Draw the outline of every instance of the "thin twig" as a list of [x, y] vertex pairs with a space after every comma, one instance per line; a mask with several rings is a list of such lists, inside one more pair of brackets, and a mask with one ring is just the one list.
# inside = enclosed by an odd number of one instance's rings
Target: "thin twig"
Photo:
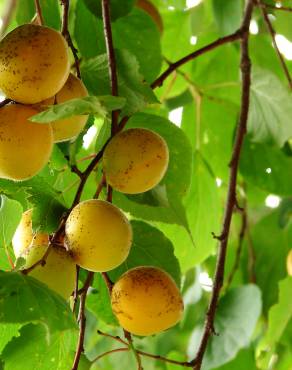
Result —
[[166, 358], [159, 355], [156, 355], [150, 354], [140, 350], [136, 350], [138, 354], [157, 360], [168, 363], [184, 367], [192, 367], [192, 365], [190, 362], [186, 362], [178, 361]]
[[283, 6], [279, 6], [263, 3], [263, 7], [264, 5], [267, 9], [268, 8], [276, 10], [283, 11], [292, 12], [292, 7]]
[[138, 370], [143, 370], [141, 359], [141, 358], [138, 352], [135, 348], [133, 342], [131, 334], [128, 331], [124, 330], [124, 335], [128, 342], [129, 349], [132, 351], [136, 359], [137, 364], [138, 368]]
[[118, 336], [114, 336], [110, 334], [102, 332], [103, 331], [98, 330], [97, 333], [102, 336], [112, 339], [121, 343], [127, 346], [128, 346], [128, 343], [124, 340]]
[[38, 0], [33, 1], [35, 2], [35, 7], [37, 16], [37, 20], [39, 25], [43, 25], [44, 23], [44, 19], [42, 14], [42, 10], [41, 8], [40, 1]]
[[107, 273], [106, 272], [102, 272], [101, 274], [106, 284], [108, 289], [109, 295], [111, 295], [112, 290], [113, 286], [113, 282], [110, 279]]
[[99, 183], [96, 191], [94, 197], [94, 199], [98, 199], [102, 191], [102, 190], [106, 184], [106, 181], [105, 174], [103, 174], [101, 179]]
[[75, 282], [75, 286], [73, 294], [73, 305], [72, 310], [74, 313], [76, 308], [78, 297], [78, 288], [80, 267], [77, 265], [76, 264], [76, 269]]
[[237, 31], [230, 35], [220, 38], [213, 42], [191, 53], [174, 63], [171, 63], [164, 73], [162, 73], [150, 86], [154, 89], [161, 86], [168, 76], [174, 71], [183, 65], [199, 56], [216, 48], [219, 46], [241, 39], [242, 35], [242, 29], [237, 30]]
[[265, 22], [268, 30], [272, 38], [273, 45], [275, 49], [284, 72], [289, 84], [290, 89], [292, 89], [292, 80], [287, 66], [285, 62], [284, 58], [279, 49], [275, 38], [276, 37], [276, 33], [269, 18], [265, 4], [263, 4], [261, 0], [257, 0], [258, 7], [260, 8]]
[[68, 27], [69, 21], [70, 0], [61, 0], [61, 3], [63, 7], [62, 31], [63, 35], [67, 41], [68, 45], [70, 48], [74, 57], [76, 70], [77, 76], [80, 80], [81, 77], [80, 68], [80, 62], [78, 56], [78, 51], [75, 47], [72, 40], [69, 30], [69, 25]]
[[77, 346], [74, 360], [72, 368], [72, 370], [77, 370], [78, 368], [81, 355], [84, 351], [84, 341], [86, 325], [85, 308], [86, 298], [87, 296], [87, 292], [94, 276], [94, 272], [89, 272], [86, 280], [83, 287], [83, 291], [80, 296], [80, 300], [79, 313], [78, 317], [80, 328], [79, 332], [79, 336]]
[[8, 104], [12, 102], [12, 100], [7, 98], [8, 99], [4, 99], [1, 103], [0, 101], [0, 108], [1, 108]]
[[122, 347], [124, 348], [119, 348], [108, 351], [96, 357], [92, 362], [93, 363], [106, 356], [114, 353], [121, 352], [126, 352], [124, 351], [128, 352], [129, 350], [129, 348], [127, 347]]
[[246, 134], [249, 108], [251, 77], [251, 64], [249, 56], [249, 50], [248, 46], [249, 36], [249, 27], [254, 5], [253, 0], [249, 0], [247, 4], [244, 17], [241, 28], [242, 32], [241, 49], [241, 69], [242, 79], [241, 102], [241, 109], [239, 121], [237, 128], [236, 137], [233, 149], [232, 158], [230, 164], [230, 170], [228, 192], [225, 208], [222, 230], [220, 238], [219, 251], [214, 279], [214, 285], [210, 302], [206, 315], [204, 330], [196, 356], [192, 362], [193, 369], [197, 370], [201, 369], [203, 359], [210, 336], [215, 333], [214, 325], [214, 321], [220, 293], [223, 284], [225, 263], [228, 240], [232, 218], [234, 208], [236, 204], [236, 197], [237, 175], [240, 155], [245, 134]]
[[[111, 94], [114, 96], [118, 96], [118, 85], [117, 70], [116, 61], [113, 43], [111, 24], [110, 9], [110, 0], [102, 0], [102, 14], [103, 20], [104, 34], [107, 52], [108, 60], [109, 75], [111, 87]], [[112, 137], [117, 132], [118, 128], [118, 121], [119, 111], [112, 111], [112, 122], [111, 129]]]
[[243, 246], [243, 243], [247, 227], [247, 215], [246, 204], [243, 209], [241, 211], [241, 226], [239, 234], [238, 244], [237, 246], [235, 259], [233, 267], [227, 279], [226, 285], [226, 289], [231, 285], [232, 281], [237, 270], [239, 266], [240, 259]]

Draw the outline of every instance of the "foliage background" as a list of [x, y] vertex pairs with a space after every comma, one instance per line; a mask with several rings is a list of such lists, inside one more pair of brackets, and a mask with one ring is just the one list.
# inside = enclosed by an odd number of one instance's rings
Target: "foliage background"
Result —
[[[171, 158], [167, 176], [157, 188], [142, 195], [130, 196], [114, 193], [114, 203], [130, 215], [134, 230], [134, 244], [128, 262], [109, 274], [114, 281], [128, 268], [142, 264], [160, 266], [170, 273], [181, 287], [185, 303], [185, 314], [181, 323], [171, 330], [151, 338], [133, 338], [140, 349], [178, 360], [192, 359], [195, 355], [209, 298], [215, 266], [217, 243], [211, 233], [219, 233], [227, 191], [228, 167], [240, 105], [239, 48], [237, 42], [222, 46], [185, 65], [176, 72], [153, 94], [149, 85], [167, 66], [167, 60], [172, 62], [222, 36], [233, 32], [240, 26], [244, 3], [240, 0], [205, 0], [194, 6], [183, 0], [154, 0], [163, 18], [164, 30], [161, 36], [151, 17], [135, 7], [133, 0], [113, 1], [114, 11], [113, 34], [117, 57], [120, 95], [127, 99], [122, 113], [133, 115], [126, 127], [145, 127], [156, 131], [165, 138], [170, 148]], [[239, 264], [231, 284], [226, 284], [217, 312], [215, 326], [219, 336], [212, 337], [204, 361], [203, 370], [255, 369], [292, 370], [292, 278], [286, 275], [286, 256], [291, 248], [292, 228], [290, 217], [292, 209], [292, 152], [290, 139], [292, 135], [292, 107], [291, 94], [259, 10], [254, 12], [250, 49], [253, 68], [248, 134], [241, 157], [238, 187], [239, 200], [246, 210], [247, 222]], [[0, 329], [0, 357], [3, 370], [71, 369], [77, 338], [77, 326], [68, 305], [55, 294], [33, 279], [10, 271], [6, 255], [7, 250], [11, 251], [11, 239], [24, 209], [35, 207], [34, 228], [52, 232], [57, 229], [59, 217], [72, 203], [79, 181], [78, 176], [71, 172], [70, 164], [77, 163], [82, 171], [88, 163], [86, 158], [100, 149], [110, 134], [109, 120], [100, 115], [90, 118], [85, 131], [73, 144], [56, 144], [50, 162], [40, 174], [31, 180], [19, 183], [0, 180], [1, 201], [0, 216]], [[82, 58], [81, 67], [82, 78], [91, 95], [110, 95], [106, 56], [100, 12], [94, 0], [74, 0], [71, 7], [70, 30]], [[84, 356], [79, 369], [135, 369], [135, 358], [130, 354], [116, 353], [92, 364], [93, 358], [116, 347], [116, 343], [96, 333], [98, 329], [116, 335], [123, 335], [111, 312], [106, 285], [97, 273], [87, 301], [87, 325]], [[236, 213], [232, 224], [226, 267], [227, 278], [233, 269], [240, 238], [242, 214]], [[33, 0], [20, 0], [9, 26], [9, 30], [32, 19], [35, 13]], [[292, 41], [292, 13], [271, 11], [273, 24], [277, 33]], [[57, 0], [41, 0], [45, 24], [60, 29], [61, 11]], [[91, 174], [81, 198], [89, 200], [94, 194], [101, 175], [100, 169]], [[175, 366], [144, 357], [144, 369], [172, 370]], [[6, 1], [0, 1], [0, 11], [4, 11]], [[287, 67], [292, 71], [292, 62], [286, 58]], [[286, 0], [283, 5], [292, 6], [292, 1]]]

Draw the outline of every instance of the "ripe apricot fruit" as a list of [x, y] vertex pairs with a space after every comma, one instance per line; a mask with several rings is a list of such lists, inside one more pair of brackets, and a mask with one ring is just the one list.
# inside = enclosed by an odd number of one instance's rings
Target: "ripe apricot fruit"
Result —
[[[85, 125], [87, 121], [88, 117], [87, 115], [79, 115], [77, 116], [73, 116], [69, 118], [56, 121], [51, 123], [53, 131], [54, 138], [54, 142], [60, 142], [73, 139], [81, 132]], [[87, 96], [88, 94], [87, 90], [82, 81], [71, 73], [70, 74], [67, 81], [61, 90], [57, 93], [55, 97], [48, 99], [41, 104], [44, 105], [53, 105], [54, 103], [59, 104], [75, 98], [81, 98]]]
[[48, 234], [44, 233], [33, 233], [32, 224], [32, 214], [33, 210], [31, 208], [22, 214], [21, 220], [16, 230], [12, 240], [12, 244], [14, 252], [16, 258], [21, 257], [24, 252], [27, 249], [31, 246], [47, 246], [49, 241]]
[[[68, 300], [74, 290], [76, 274], [76, 265], [71, 257], [63, 247], [55, 248], [57, 247], [52, 247], [47, 258], [44, 266], [40, 265], [36, 266], [28, 275], [31, 276], [44, 283], [51, 289], [60, 294], [63, 298]], [[22, 256], [27, 260], [24, 268], [29, 268], [43, 257], [46, 251], [45, 246], [32, 246], [26, 250]]]
[[105, 149], [103, 157], [103, 166], [107, 181], [114, 189], [123, 193], [134, 194], [146, 192], [156, 186], [162, 179], [168, 167], [169, 155], [167, 144], [161, 136], [150, 130], [139, 128], [133, 128], [122, 132], [113, 137]]
[[153, 20], [157, 26], [161, 34], [163, 31], [163, 23], [162, 18], [157, 8], [151, 1], [147, 0], [137, 0], [136, 6], [144, 11], [149, 14], [149, 15]]
[[112, 309], [122, 327], [131, 333], [142, 336], [153, 335], [174, 326], [181, 318], [183, 313], [183, 302], [179, 290], [174, 281], [167, 272], [155, 267], [151, 267], [141, 266], [130, 270], [123, 274], [115, 284], [112, 291], [111, 298]]
[[292, 276], [292, 248], [288, 254], [287, 259], [287, 261], [286, 262], [288, 275]]
[[66, 222], [65, 230], [66, 236], [66, 242], [73, 258], [78, 265], [88, 270], [100, 272], [103, 271], [108, 271], [118, 266], [125, 261], [129, 253], [132, 241], [132, 229], [130, 224], [126, 217], [120, 209], [108, 202], [99, 200], [92, 199], [78, 204], [71, 212]]
[[0, 108], [0, 177], [13, 180], [23, 180], [31, 178], [39, 172], [45, 166], [49, 159], [52, 151], [53, 143], [53, 132], [50, 124], [39, 124], [29, 121], [30, 117], [38, 113], [36, 110], [28, 106], [24, 106], [19, 104], [12, 104]]
[[60, 33], [50, 28], [33, 24], [25, 24], [18, 27], [6, 35], [0, 43], [0, 88], [8, 98], [24, 104], [32, 104], [40, 102], [56, 94], [64, 85], [68, 77], [70, 69], [69, 56], [69, 50], [65, 39]]

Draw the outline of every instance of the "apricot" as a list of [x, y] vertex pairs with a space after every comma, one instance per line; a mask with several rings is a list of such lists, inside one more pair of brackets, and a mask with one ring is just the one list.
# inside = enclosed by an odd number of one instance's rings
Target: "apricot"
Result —
[[36, 175], [45, 166], [49, 159], [52, 151], [53, 143], [53, 134], [50, 124], [39, 124], [28, 121], [30, 117], [38, 113], [37, 110], [30, 107], [17, 104], [12, 104], [0, 108], [0, 177], [13, 180], [23, 180], [28, 179]]
[[147, 0], [137, 0], [136, 6], [141, 9], [143, 10], [151, 17], [158, 28], [159, 31], [162, 35], [163, 29], [163, 21], [161, 16], [157, 8], [151, 1]]
[[169, 153], [167, 145], [164, 139], [156, 133], [150, 130], [139, 128], [133, 128], [122, 132], [113, 137], [105, 149], [103, 157], [103, 166], [107, 181], [114, 189], [123, 193], [134, 194], [146, 192], [156, 186], [164, 176], [168, 166], [169, 157]]
[[16, 258], [22, 256], [26, 249], [27, 249], [31, 246], [47, 246], [49, 241], [49, 236], [45, 233], [33, 233], [32, 224], [32, 215], [33, 209], [30, 209], [22, 214], [21, 220], [16, 230], [12, 240], [12, 244], [14, 252]]
[[292, 248], [288, 254], [286, 263], [287, 267], [287, 271], [289, 276], [292, 276]]
[[[79, 115], [77, 116], [73, 116], [69, 118], [56, 121], [51, 123], [53, 131], [54, 142], [60, 142], [69, 140], [73, 139], [78, 136], [85, 126], [89, 115]], [[81, 98], [87, 96], [88, 94], [87, 90], [82, 81], [71, 73], [70, 74], [67, 81], [61, 90], [57, 93], [55, 97], [48, 99], [42, 103], [43, 106], [47, 105], [58, 104], [63, 103], [69, 100], [77, 98]]]
[[65, 230], [66, 238], [66, 242], [72, 256], [77, 264], [85, 269], [98, 272], [111, 270], [123, 263], [127, 257], [129, 253], [132, 241], [132, 229], [130, 224], [126, 217], [120, 209], [108, 202], [99, 200], [92, 199], [79, 203], [71, 212], [66, 222]]
[[142, 336], [152, 335], [163, 331], [175, 325], [181, 319], [183, 312], [183, 302], [179, 290], [174, 281], [168, 273], [156, 267], [151, 267], [141, 266], [130, 270], [123, 274], [115, 284], [112, 290], [111, 299], [112, 309], [122, 327], [131, 333]]
[[58, 32], [50, 28], [33, 24], [25, 24], [18, 27], [6, 35], [0, 43], [0, 88], [8, 98], [24, 104], [33, 104], [44, 100], [56, 94], [64, 85], [68, 77], [70, 69], [69, 54], [67, 43], [63, 36]]
[[[67, 300], [73, 292], [75, 287], [76, 271], [76, 265], [71, 257], [63, 247], [55, 248], [57, 247], [52, 247], [49, 253], [44, 266], [40, 265], [36, 266], [28, 275], [31, 276], [42, 282]], [[29, 268], [43, 257], [46, 251], [46, 247], [42, 246], [31, 246], [30, 248], [26, 249], [22, 256], [27, 260], [24, 268]]]

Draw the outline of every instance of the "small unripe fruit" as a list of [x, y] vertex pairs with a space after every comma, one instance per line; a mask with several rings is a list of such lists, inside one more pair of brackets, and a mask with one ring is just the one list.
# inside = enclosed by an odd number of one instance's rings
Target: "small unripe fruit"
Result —
[[67, 80], [70, 71], [69, 52], [65, 38], [60, 33], [50, 28], [33, 24], [26, 24], [16, 28], [7, 35], [4, 38], [0, 43], [0, 88], [8, 98], [24, 104], [32, 104], [40, 102], [54, 95], [60, 90]]
[[112, 290], [111, 299], [112, 308], [120, 324], [123, 328], [131, 333], [142, 336], [152, 335], [165, 330], [173, 326], [181, 319], [183, 312], [183, 302], [179, 291], [173, 279], [164, 271], [155, 267], [147, 267], [141, 266], [130, 270], [123, 274], [115, 284]]
[[36, 110], [30, 107], [17, 104], [12, 104], [0, 108], [0, 177], [13, 180], [26, 180], [36, 175], [45, 166], [49, 159], [52, 151], [53, 143], [53, 134], [50, 124], [39, 124], [29, 121], [29, 118], [38, 113]]
[[[76, 265], [71, 257], [65, 249], [61, 247], [58, 248], [52, 247], [47, 258], [44, 266], [40, 265], [36, 266], [28, 275], [31, 276], [44, 283], [51, 289], [55, 291], [65, 299], [69, 299], [75, 288], [76, 270]], [[23, 268], [29, 268], [43, 257], [46, 251], [45, 246], [32, 246], [26, 250], [22, 256], [26, 259], [26, 264]]]
[[288, 254], [286, 263], [287, 267], [287, 271], [289, 276], [292, 276], [292, 248]]
[[12, 244], [14, 252], [16, 258], [22, 256], [26, 249], [27, 249], [31, 246], [47, 246], [49, 241], [48, 234], [44, 233], [33, 233], [32, 224], [32, 214], [33, 210], [31, 208], [22, 214], [21, 220], [16, 230], [12, 240]]
[[[85, 126], [89, 115], [79, 115], [77, 116], [73, 116], [66, 119], [55, 121], [51, 123], [53, 131], [54, 142], [60, 142], [69, 140], [73, 139], [78, 136]], [[55, 97], [49, 99], [43, 102], [42, 101], [42, 105], [50, 105], [63, 103], [69, 100], [79, 98], [86, 97], [88, 94], [87, 90], [82, 81], [71, 73], [69, 76], [67, 81], [61, 90], [57, 93]]]
[[122, 132], [113, 137], [105, 149], [103, 157], [103, 166], [107, 181], [114, 189], [127, 194], [134, 194], [146, 192], [156, 186], [162, 179], [168, 167], [169, 155], [167, 144], [161, 136], [150, 130], [139, 128], [133, 128]]
[[111, 270], [123, 263], [127, 257], [129, 253], [132, 241], [132, 229], [130, 224], [123, 212], [109, 202], [93, 199], [79, 203], [71, 212], [67, 220], [65, 229], [66, 235], [66, 242], [69, 248], [71, 254], [77, 264], [85, 269], [98, 272]]

